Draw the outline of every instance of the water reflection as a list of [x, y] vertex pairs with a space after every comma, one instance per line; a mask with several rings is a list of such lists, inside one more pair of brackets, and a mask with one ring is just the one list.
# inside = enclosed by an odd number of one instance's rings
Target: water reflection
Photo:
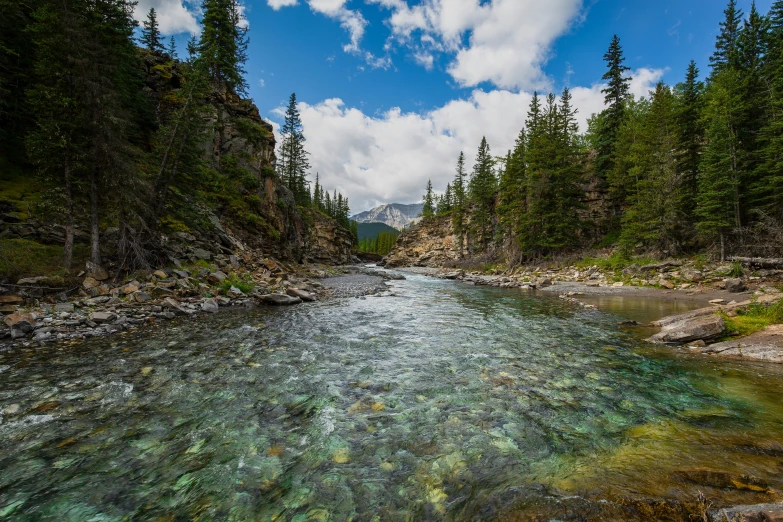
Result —
[[[615, 516], [622, 520], [644, 515], [637, 499], [691, 500], [702, 490], [718, 502], [752, 503], [776, 500], [783, 472], [780, 369], [671, 356], [671, 351], [646, 346], [616, 328], [617, 317], [567, 305], [556, 299], [412, 276], [393, 285], [396, 297], [341, 300], [286, 310], [268, 309], [228, 312], [144, 334], [0, 353], [0, 470], [0, 516], [16, 520], [102, 520], [174, 518], [204, 520], [406, 520], [519, 519]], [[752, 475], [755, 482], [727, 489], [725, 480]]]

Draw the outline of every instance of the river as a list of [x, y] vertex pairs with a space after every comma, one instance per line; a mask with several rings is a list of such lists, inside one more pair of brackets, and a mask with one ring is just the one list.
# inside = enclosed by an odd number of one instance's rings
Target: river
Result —
[[[548, 296], [468, 285], [409, 274], [407, 280], [390, 282], [391, 296], [340, 299], [287, 309], [233, 310], [157, 329], [71, 344], [55, 344], [0, 353], [0, 519], [73, 521], [156, 520], [362, 520], [652, 520], [665, 510], [682, 515], [702, 494], [716, 506], [780, 501], [783, 488], [783, 372], [780, 367], [692, 357], [673, 349], [644, 344], [641, 331], [618, 325], [625, 317], [621, 303], [606, 311], [585, 310]], [[636, 320], [649, 308], [659, 315], [667, 304], [627, 307]]]

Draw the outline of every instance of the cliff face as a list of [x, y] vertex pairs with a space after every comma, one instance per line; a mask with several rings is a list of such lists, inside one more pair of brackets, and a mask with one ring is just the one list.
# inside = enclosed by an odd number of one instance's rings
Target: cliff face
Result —
[[419, 223], [402, 232], [397, 241], [393, 250], [386, 258], [386, 265], [390, 267], [410, 266], [441, 267], [449, 262], [459, 259], [458, 240], [454, 233], [450, 217], [436, 217]]

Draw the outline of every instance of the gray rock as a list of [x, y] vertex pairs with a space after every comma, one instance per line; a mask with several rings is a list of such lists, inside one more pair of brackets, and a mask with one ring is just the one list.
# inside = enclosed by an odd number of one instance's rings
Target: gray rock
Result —
[[35, 285], [41, 283], [41, 282], [46, 280], [48, 278], [45, 276], [38, 276], [40, 277], [24, 278], [17, 281], [17, 285]]
[[693, 347], [700, 352], [719, 356], [783, 364], [783, 325], [772, 325], [761, 331], [752, 334], [746, 337], [701, 347]]
[[156, 287], [151, 290], [153, 296], [155, 297], [159, 297], [172, 296], [174, 293], [171, 289], [162, 287]]
[[710, 520], [724, 522], [779, 522], [783, 521], [783, 504], [761, 504], [757, 505], [741, 506], [710, 510], [709, 513]]
[[739, 293], [744, 292], [747, 288], [742, 279], [736, 278], [734, 279], [726, 279], [724, 282], [726, 291], [733, 293]]
[[109, 312], [93, 312], [90, 317], [91, 321], [98, 323], [105, 323], [110, 321], [116, 318], [116, 314]]
[[268, 294], [260, 297], [261, 301], [267, 304], [275, 305], [280, 306], [288, 306], [298, 304], [302, 302], [301, 298], [289, 296], [284, 294]]
[[183, 308], [176, 300], [171, 297], [164, 298], [162, 305], [172, 312], [177, 315], [190, 315], [190, 313]]
[[202, 302], [201, 307], [204, 312], [215, 313], [219, 311], [219, 305], [216, 299], [210, 298]]
[[150, 301], [152, 297], [149, 293], [139, 291], [134, 294], [133, 295], [134, 298], [136, 302], [142, 303]]
[[196, 259], [209, 261], [213, 258], [212, 253], [202, 248], [193, 248], [193, 255]]
[[100, 286], [100, 282], [96, 279], [88, 276], [84, 280], [82, 284], [82, 285], [86, 290], [90, 290], [96, 288]]
[[232, 267], [236, 269], [240, 267], [240, 262], [238, 258], [234, 255], [232, 254], [233, 255], [229, 255], [229, 262]]
[[187, 279], [190, 275], [189, 271], [185, 270], [173, 270], [172, 273], [178, 277], [182, 279]]
[[228, 290], [228, 296], [235, 299], [246, 297], [246, 295], [239, 289], [233, 286]]
[[291, 287], [287, 289], [287, 293], [289, 296], [301, 299], [301, 301], [312, 302], [316, 301], [316, 297], [309, 293], [296, 287]]
[[210, 283], [217, 284], [221, 283], [228, 277], [225, 273], [219, 270], [208, 274], [207, 279]]
[[13, 327], [10, 331], [12, 341], [13, 340], [23, 338], [27, 336], [29, 332], [26, 332], [20, 329], [14, 328]]
[[54, 309], [56, 312], [60, 312], [73, 313], [74, 311], [74, 304], [72, 303], [59, 303], [55, 305]]
[[545, 277], [543, 277], [536, 280], [535, 285], [538, 288], [544, 288], [548, 287], [553, 286], [553, 282], [551, 278]]
[[725, 324], [723, 320], [720, 316], [712, 314], [712, 315], [699, 316], [687, 318], [668, 324], [663, 327], [662, 331], [648, 339], [649, 342], [664, 344], [682, 344], [700, 340], [711, 340], [716, 338], [723, 334], [725, 330]]
[[104, 304], [111, 300], [111, 296], [98, 296], [100, 297], [95, 297], [84, 301], [84, 304], [88, 306], [98, 306], [102, 304]]

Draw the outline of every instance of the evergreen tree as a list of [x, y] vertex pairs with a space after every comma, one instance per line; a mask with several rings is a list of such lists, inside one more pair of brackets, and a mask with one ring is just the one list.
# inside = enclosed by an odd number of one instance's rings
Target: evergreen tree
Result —
[[471, 232], [477, 239], [480, 245], [486, 247], [492, 239], [492, 230], [495, 213], [495, 198], [497, 186], [497, 181], [494, 171], [494, 160], [491, 154], [489, 144], [484, 136], [479, 146], [468, 188], [469, 199], [473, 206], [470, 216]]
[[161, 42], [161, 35], [158, 24], [156, 12], [154, 8], [150, 8], [146, 19], [143, 23], [141, 42], [150, 52], [161, 52], [165, 50]]
[[423, 197], [423, 202], [424, 202], [422, 210], [421, 215], [424, 219], [428, 219], [434, 216], [435, 212], [435, 205], [433, 195], [433, 187], [431, 181], [432, 180], [428, 180], [425, 194]]
[[239, 94], [245, 94], [247, 90], [247, 83], [244, 78], [247, 44], [246, 30], [242, 26], [242, 19], [237, 0], [203, 0], [202, 6], [203, 16], [202, 24], [203, 29], [198, 47], [198, 51], [200, 63], [215, 85], [224, 85], [229, 89]]
[[452, 225], [457, 238], [460, 258], [463, 256], [463, 249], [464, 245], [466, 208], [467, 202], [465, 176], [466, 177], [464, 152], [460, 152], [458, 159], [455, 178], [453, 184], [453, 204]]
[[741, 10], [737, 8], [736, 0], [729, 0], [728, 6], [724, 11], [724, 20], [720, 24], [720, 32], [717, 38], [716, 45], [716, 49], [710, 59], [710, 64], [712, 67], [713, 75], [718, 73], [728, 67], [737, 67], [739, 58], [738, 55], [738, 44], [741, 28], [742, 21], [744, 16]]
[[614, 166], [614, 156], [616, 141], [624, 116], [625, 102], [628, 96], [631, 78], [625, 75], [630, 69], [625, 64], [625, 60], [618, 35], [614, 35], [609, 48], [604, 58], [609, 68], [602, 79], [607, 81], [607, 87], [601, 90], [605, 95], [605, 101], [606, 109], [600, 132], [598, 147], [598, 156], [596, 160], [596, 167], [599, 178], [605, 179]]
[[670, 89], [662, 83], [658, 83], [655, 91], [641, 131], [640, 147], [643, 147], [641, 155], [644, 159], [640, 165], [635, 165], [636, 186], [629, 200], [630, 206], [624, 215], [621, 242], [628, 251], [638, 244], [666, 251], [672, 254], [681, 251], [682, 228], [684, 224], [679, 212], [680, 195], [682, 179], [678, 172], [676, 155], [678, 135], [675, 116], [673, 95]]
[[171, 36], [169, 43], [169, 45], [167, 51], [168, 54], [172, 60], [177, 60], [178, 56], [176, 48], [176, 44], [174, 36]]
[[521, 219], [526, 212], [527, 195], [526, 178], [527, 162], [526, 155], [526, 134], [523, 128], [516, 140], [514, 148], [507, 156], [505, 168], [500, 178], [499, 189], [499, 205], [498, 209], [499, 219], [506, 235], [513, 239], [515, 244], [519, 244], [519, 235], [523, 233], [520, 227]]
[[307, 153], [304, 148], [305, 138], [303, 134], [303, 129], [297, 105], [295, 92], [290, 97], [284, 124], [281, 130], [282, 138], [278, 162], [278, 171], [283, 181], [293, 192], [298, 205], [309, 206], [309, 183], [307, 179], [307, 172], [310, 167]]
[[687, 223], [693, 223], [695, 204], [698, 188], [698, 177], [705, 132], [702, 115], [704, 107], [704, 84], [698, 80], [699, 72], [695, 62], [691, 61], [688, 67], [685, 82], [678, 85], [676, 89], [676, 110], [678, 162], [677, 168], [682, 178], [682, 187], [679, 204], [680, 214]]
[[319, 175], [320, 174], [316, 173], [316, 178], [313, 193], [313, 207], [318, 210], [322, 209], [323, 202], [322, 199], [323, 195], [319, 180]]

